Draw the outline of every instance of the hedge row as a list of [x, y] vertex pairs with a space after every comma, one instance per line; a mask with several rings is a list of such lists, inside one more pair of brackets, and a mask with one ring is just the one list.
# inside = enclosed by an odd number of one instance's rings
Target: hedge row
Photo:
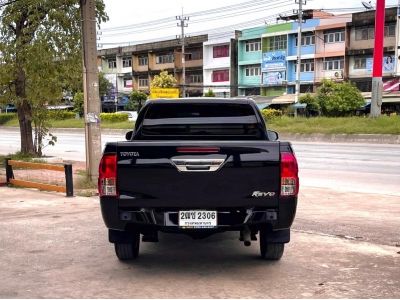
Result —
[[14, 113], [0, 113], [0, 125], [2, 125], [6, 123], [16, 117], [16, 114]]
[[101, 113], [100, 116], [101, 121], [110, 122], [121, 122], [128, 121], [128, 119], [129, 115], [124, 113]]
[[280, 117], [282, 116], [282, 112], [281, 110], [273, 109], [263, 109], [261, 112], [264, 119], [266, 120], [270, 120], [274, 118]]
[[48, 114], [49, 119], [56, 120], [60, 120], [73, 119], [76, 117], [76, 113], [71, 111], [61, 110], [50, 110], [49, 109]]

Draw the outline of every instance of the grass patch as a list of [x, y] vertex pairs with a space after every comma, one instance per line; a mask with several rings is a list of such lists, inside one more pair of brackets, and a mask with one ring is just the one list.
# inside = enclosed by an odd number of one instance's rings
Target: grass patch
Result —
[[[68, 119], [64, 120], [51, 120], [50, 122], [52, 126], [52, 128], [84, 128], [84, 120], [82, 119]], [[101, 128], [118, 129], [133, 129], [134, 125], [134, 122], [125, 121], [119, 122], [115, 122], [103, 121], [101, 124]], [[18, 127], [19, 125], [17, 117], [12, 119], [2, 124], [3, 126], [12, 127]]]
[[0, 155], [0, 166], [4, 167], [5, 161], [6, 158], [10, 158], [13, 160], [23, 161], [30, 162], [35, 162], [42, 163], [46, 161], [35, 156], [34, 155], [22, 154], [21, 152], [17, 152], [13, 154], [4, 155]]
[[275, 118], [271, 120], [267, 121], [267, 127], [280, 133], [304, 133], [309, 134], [313, 133], [334, 134], [400, 134], [400, 116], [383, 116], [375, 119], [366, 117], [352, 117], [330, 118], [326, 117], [306, 118], [300, 117], [296, 118], [283, 116], [285, 117]]
[[74, 187], [75, 189], [82, 190], [95, 189], [97, 188], [97, 184], [91, 181], [85, 170], [78, 170], [75, 174]]
[[[400, 116], [383, 116], [378, 118], [358, 117], [350, 117], [332, 118], [324, 117], [308, 118], [300, 117], [296, 118], [284, 116], [282, 117], [276, 117], [266, 122], [269, 129], [275, 130], [281, 133], [304, 133], [309, 134], [313, 133], [334, 134], [400, 134]], [[52, 128], [84, 128], [84, 121], [81, 119], [71, 119], [67, 120], [51, 120]], [[100, 127], [107, 129], [133, 129], [134, 122], [125, 121], [121, 122], [115, 122], [103, 121]], [[18, 126], [18, 118], [14, 118], [6, 122], [3, 126]]]

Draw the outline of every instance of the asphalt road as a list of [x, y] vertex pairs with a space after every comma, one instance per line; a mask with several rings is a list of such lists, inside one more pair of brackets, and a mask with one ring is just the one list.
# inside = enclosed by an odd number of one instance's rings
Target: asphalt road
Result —
[[[386, 144], [327, 143], [319, 142], [308, 142], [292, 141], [298, 159], [300, 170], [301, 186], [329, 188], [338, 191], [363, 192], [392, 195], [400, 195], [400, 145]], [[84, 134], [80, 131], [72, 130], [68, 132], [64, 131], [54, 132], [59, 139], [54, 147], [49, 146], [44, 151], [46, 155], [60, 157], [66, 160], [84, 161], [85, 157]], [[14, 129], [8, 129], [0, 128], [0, 154], [6, 154], [18, 151], [20, 142], [18, 131]], [[102, 134], [102, 142], [116, 141], [125, 139], [122, 133]]]

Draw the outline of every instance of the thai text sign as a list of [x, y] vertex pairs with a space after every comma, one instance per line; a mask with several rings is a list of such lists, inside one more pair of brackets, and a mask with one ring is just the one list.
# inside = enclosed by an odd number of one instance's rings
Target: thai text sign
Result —
[[150, 99], [167, 98], [179, 98], [179, 88], [151, 88], [150, 91]]
[[286, 76], [286, 72], [284, 71], [277, 71], [273, 72], [269, 72], [263, 73], [263, 85], [282, 85], [283, 81], [284, 81]]
[[271, 70], [281, 69], [285, 69], [286, 67], [286, 51], [273, 51], [275, 52], [271, 52], [263, 53], [262, 64], [262, 70], [263, 72]]

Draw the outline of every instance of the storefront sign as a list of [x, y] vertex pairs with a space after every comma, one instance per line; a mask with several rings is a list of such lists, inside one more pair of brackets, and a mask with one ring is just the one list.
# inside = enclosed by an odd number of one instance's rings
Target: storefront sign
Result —
[[262, 80], [263, 78], [263, 85], [282, 85], [282, 84], [286, 77], [286, 72], [284, 71], [277, 71], [275, 72], [269, 72], [263, 73]]
[[286, 68], [286, 52], [284, 51], [273, 51], [275, 52], [271, 52], [263, 53], [262, 64], [262, 71], [265, 72], [271, 70], [282, 69]]
[[[393, 72], [394, 70], [394, 66], [395, 64], [393, 55], [387, 55], [383, 57], [382, 71], [385, 72]], [[373, 65], [373, 58], [371, 57], [366, 59], [366, 68], [368, 71], [372, 71]]]

